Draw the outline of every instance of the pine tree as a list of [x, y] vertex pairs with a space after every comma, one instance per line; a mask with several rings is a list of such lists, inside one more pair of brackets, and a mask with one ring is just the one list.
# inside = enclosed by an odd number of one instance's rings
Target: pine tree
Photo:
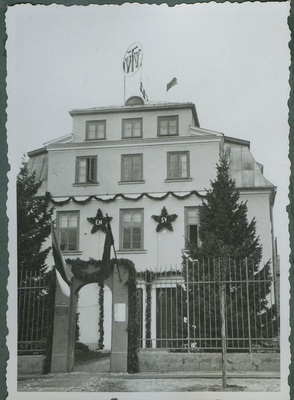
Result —
[[[217, 166], [217, 177], [212, 183], [205, 200], [199, 209], [199, 234], [201, 243], [200, 247], [187, 243], [186, 245], [189, 256], [198, 262], [189, 263], [188, 273], [185, 268], [185, 280], [191, 282], [186, 292], [189, 294], [190, 336], [205, 338], [213, 337], [220, 338], [220, 288], [225, 285], [227, 311], [226, 316], [228, 338], [233, 340], [228, 341], [229, 347], [248, 347], [248, 342], [245, 338], [260, 338], [265, 337], [270, 333], [276, 336], [277, 328], [277, 323], [272, 310], [267, 308], [267, 297], [271, 289], [270, 261], [261, 269], [262, 247], [256, 234], [256, 223], [255, 219], [249, 222], [247, 218], [247, 204], [240, 201], [240, 194], [236, 188], [235, 181], [230, 178], [229, 161], [225, 155]], [[204, 340], [204, 347], [220, 347], [220, 339], [213, 341]], [[262, 340], [256, 340], [254, 345], [259, 346]]]
[[46, 269], [46, 259], [51, 247], [42, 250], [42, 246], [50, 233], [50, 221], [53, 211], [53, 207], [50, 208], [50, 204], [48, 196], [38, 196], [38, 191], [42, 185], [42, 181], [36, 181], [36, 172], [30, 173], [24, 160], [23, 160], [20, 172], [17, 178], [17, 239], [18, 261], [18, 276], [21, 271], [44, 272]]
[[[49, 364], [50, 348], [52, 337], [52, 306], [54, 308], [55, 270], [47, 271], [46, 259], [51, 247], [42, 248], [43, 244], [50, 233], [51, 226], [50, 219], [53, 212], [53, 207], [50, 208], [50, 204], [48, 196], [38, 196], [38, 191], [43, 183], [36, 180], [36, 172], [30, 173], [24, 160], [23, 160], [20, 172], [17, 178], [17, 250], [18, 286], [20, 287], [18, 301], [18, 337], [19, 345], [18, 350], [23, 354], [30, 354], [34, 351], [34, 354], [44, 354], [43, 346], [45, 341], [47, 344], [47, 368]], [[40, 306], [44, 304], [44, 309]]]

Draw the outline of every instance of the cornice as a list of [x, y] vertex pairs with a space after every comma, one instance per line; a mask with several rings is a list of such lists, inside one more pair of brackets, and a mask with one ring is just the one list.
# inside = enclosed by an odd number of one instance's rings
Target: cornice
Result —
[[159, 146], [189, 144], [204, 144], [214, 142], [219, 142], [223, 138], [220, 136], [212, 136], [179, 136], [175, 137], [165, 138], [129, 139], [112, 140], [94, 141], [75, 142], [65, 143], [55, 143], [48, 146], [48, 151], [58, 151], [95, 149], [118, 148], [124, 148], [156, 146], [157, 147]]

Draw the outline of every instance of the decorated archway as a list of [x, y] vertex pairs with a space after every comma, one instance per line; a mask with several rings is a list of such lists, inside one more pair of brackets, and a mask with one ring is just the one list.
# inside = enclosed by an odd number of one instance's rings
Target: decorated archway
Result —
[[105, 277], [102, 266], [102, 262], [91, 259], [87, 261], [78, 260], [66, 260], [70, 264], [73, 275], [71, 282], [71, 290], [70, 297], [65, 296], [56, 282], [54, 325], [51, 364], [51, 372], [72, 372], [74, 367], [76, 317], [78, 294], [79, 290], [84, 286], [90, 283], [99, 283], [103, 282], [112, 292], [112, 323], [111, 346], [110, 372], [136, 372], [137, 368], [137, 351], [133, 344], [134, 340], [129, 338], [128, 332], [134, 336], [137, 310], [136, 301], [136, 274], [134, 266], [131, 261], [123, 259], [111, 262], [109, 277]]

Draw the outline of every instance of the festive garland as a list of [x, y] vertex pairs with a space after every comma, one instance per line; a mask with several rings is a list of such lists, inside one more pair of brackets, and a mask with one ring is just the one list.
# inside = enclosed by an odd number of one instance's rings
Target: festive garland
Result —
[[56, 205], [61, 206], [65, 205], [72, 201], [76, 204], [85, 205], [89, 203], [93, 200], [100, 201], [107, 203], [112, 202], [119, 198], [126, 200], [138, 201], [145, 197], [152, 200], [158, 200], [158, 201], [166, 199], [169, 195], [179, 200], [183, 200], [188, 198], [193, 195], [195, 195], [198, 197], [203, 198], [207, 197], [205, 195], [201, 195], [198, 191], [194, 190], [184, 195], [178, 195], [175, 193], [170, 191], [161, 196], [154, 196], [147, 193], [146, 192], [142, 193], [136, 197], [128, 196], [124, 195], [123, 193], [119, 193], [112, 196], [113, 197], [105, 198], [93, 195], [90, 195], [87, 199], [83, 200], [77, 200], [74, 196], [70, 196], [65, 200], [59, 200], [61, 201], [54, 200], [50, 193], [46, 193], [52, 204]]
[[98, 301], [99, 305], [99, 313], [98, 330], [99, 336], [98, 345], [98, 349], [101, 350], [104, 348], [104, 283], [99, 283], [99, 297]]
[[154, 272], [152, 272], [148, 270], [145, 271], [146, 292], [146, 301], [145, 322], [146, 342], [146, 348], [150, 348], [152, 347], [151, 334], [151, 297], [152, 281], [154, 280], [155, 276]]
[[[72, 266], [71, 270], [75, 278], [80, 280], [86, 283], [103, 283], [106, 278], [107, 278], [102, 268], [103, 264], [101, 260], [96, 260], [91, 258], [87, 261], [78, 258], [76, 259], [66, 259], [65, 262]], [[89, 273], [84, 270], [90, 265], [100, 269], [94, 272]], [[111, 260], [111, 264], [112, 266], [115, 260]]]
[[138, 357], [139, 343], [139, 333], [140, 329], [139, 320], [139, 306], [137, 284], [136, 277], [137, 273], [134, 265], [131, 261], [127, 260], [123, 260], [126, 264], [123, 265], [128, 265], [129, 272], [128, 287], [129, 318], [128, 321], [128, 350], [127, 369], [128, 373], [134, 373], [139, 372], [139, 361]]

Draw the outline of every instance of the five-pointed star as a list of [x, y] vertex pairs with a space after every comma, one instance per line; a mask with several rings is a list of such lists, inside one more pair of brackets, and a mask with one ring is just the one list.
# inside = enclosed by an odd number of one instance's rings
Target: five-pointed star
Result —
[[95, 217], [91, 217], [87, 218], [88, 221], [93, 224], [93, 226], [91, 232], [92, 234], [98, 231], [99, 230], [103, 230], [101, 231], [106, 232], [106, 224], [107, 220], [110, 221], [112, 220], [112, 217], [104, 217], [102, 212], [100, 208], [99, 208]]
[[163, 207], [162, 211], [161, 209], [161, 214], [157, 216], [156, 215], [152, 215], [152, 217], [158, 224], [156, 230], [158, 232], [163, 229], [165, 228], [171, 231], [173, 231], [173, 228], [171, 224], [177, 217], [177, 215], [175, 214], [169, 215], [165, 207]]

